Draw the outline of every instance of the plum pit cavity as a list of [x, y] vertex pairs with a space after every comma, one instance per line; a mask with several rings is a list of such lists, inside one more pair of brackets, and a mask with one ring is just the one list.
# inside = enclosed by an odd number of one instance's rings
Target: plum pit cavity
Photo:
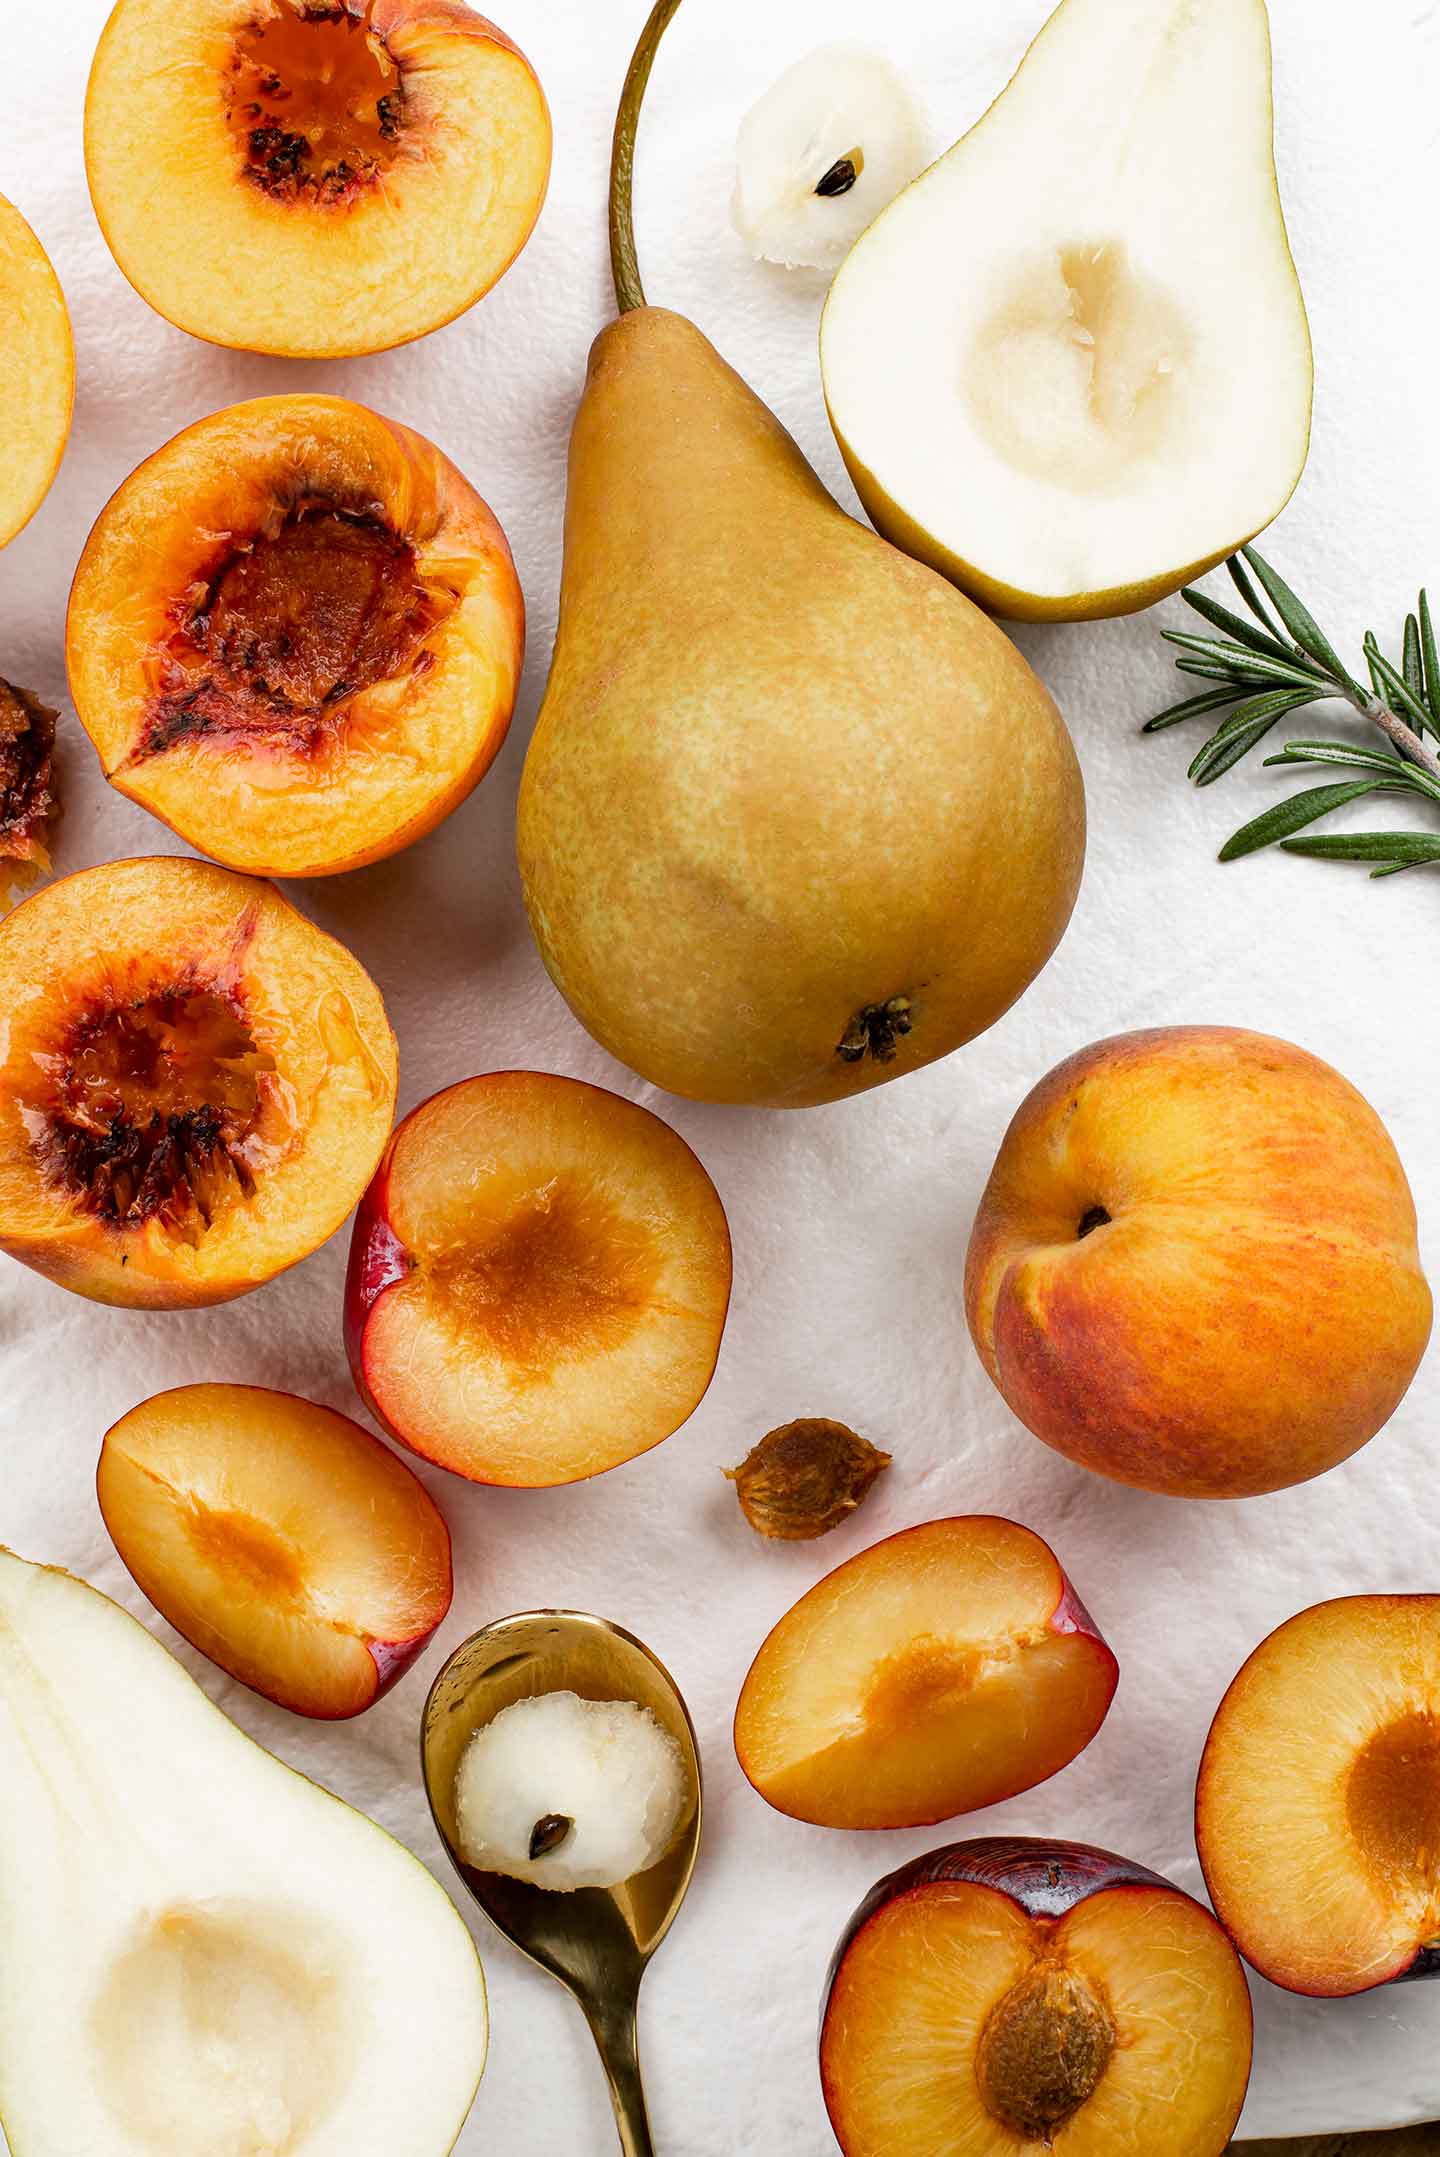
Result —
[[1399, 1903], [1416, 1903], [1420, 1924], [1440, 1928], [1440, 1717], [1427, 1708], [1414, 1708], [1398, 1716], [1378, 1731], [1355, 1757], [1346, 1788], [1347, 1817], [1351, 1833], [1372, 1875]]
[[587, 1358], [617, 1346], [632, 1335], [652, 1305], [659, 1258], [647, 1225], [630, 1220], [581, 1178], [559, 1175], [510, 1199], [500, 1214], [476, 1225], [464, 1242], [438, 1253], [428, 1268], [434, 1288], [465, 1334], [478, 1337], [516, 1374], [540, 1374], [560, 1363]]

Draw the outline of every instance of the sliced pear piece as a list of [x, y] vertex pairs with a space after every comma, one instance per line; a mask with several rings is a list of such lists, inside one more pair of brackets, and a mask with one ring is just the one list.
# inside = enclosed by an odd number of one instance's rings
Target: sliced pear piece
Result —
[[1139, 610], [1212, 566], [1275, 519], [1298, 483], [1308, 449], [1314, 367], [1305, 310], [1287, 238], [1274, 161], [1270, 39], [1264, 0], [1063, 0], [1006, 90], [977, 126], [870, 226], [839, 272], [822, 319], [822, 368], [832, 425], [864, 506], [880, 531], [1000, 615], [1023, 620], [1086, 619]]
[[213, 1706], [166, 1651], [121, 1608], [74, 1577], [0, 1553], [0, 2113], [13, 2157], [410, 2157], [445, 2157], [456, 2141], [482, 2072], [488, 2036], [484, 1984], [471, 1938], [448, 1898], [417, 1862], [371, 1822], [259, 1749]]
[[790, 267], [835, 270], [866, 226], [929, 162], [930, 138], [926, 119], [899, 70], [884, 53], [864, 45], [842, 42], [821, 47], [788, 68], [747, 115], [739, 134], [732, 222], [756, 259]]

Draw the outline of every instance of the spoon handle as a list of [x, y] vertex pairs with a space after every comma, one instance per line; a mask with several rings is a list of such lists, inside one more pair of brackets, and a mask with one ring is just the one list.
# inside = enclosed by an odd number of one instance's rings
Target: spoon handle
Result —
[[639, 2061], [637, 1998], [602, 1998], [586, 2009], [609, 2085], [623, 2157], [655, 2157]]

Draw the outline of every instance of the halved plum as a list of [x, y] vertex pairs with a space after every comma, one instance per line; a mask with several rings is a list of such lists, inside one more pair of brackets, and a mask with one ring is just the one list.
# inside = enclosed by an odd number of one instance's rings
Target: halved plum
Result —
[[167, 1391], [142, 1403], [115, 1424], [104, 1439], [97, 1475], [99, 1505], [116, 1548], [138, 1585], [176, 1630], [230, 1675], [285, 1708], [316, 1719], [348, 1719], [365, 1711], [411, 1666], [449, 1610], [452, 1593], [451, 1539], [440, 1512], [411, 1469], [350, 1418], [296, 1396], [242, 1385], [198, 1384]]
[[119, 862], [81, 872], [32, 894], [0, 926], [0, 1248], [73, 1291], [103, 1302], [156, 1309], [212, 1304], [243, 1294], [308, 1255], [340, 1226], [370, 1178], [391, 1126], [397, 1083], [396, 1047], [377, 987], [346, 949], [299, 914], [272, 886], [191, 859], [165, 858]]
[[356, 1220], [346, 1298], [347, 1346], [357, 1385], [387, 1432], [417, 1453], [476, 1482], [533, 1487], [570, 1483], [611, 1469], [658, 1445], [686, 1420], [709, 1387], [725, 1323], [731, 1284], [731, 1247], [724, 1209], [706, 1170], [676, 1132], [646, 1109], [595, 1086], [556, 1075], [511, 1071], [467, 1080], [429, 1099], [400, 1124]]
[[301, 394], [253, 400], [201, 419], [153, 455], [121, 487], [95, 523], [75, 576], [67, 618], [67, 658], [74, 704], [111, 783], [214, 859], [251, 873], [290, 877], [327, 875], [380, 860], [425, 835], [466, 797], [488, 770], [507, 733], [524, 658], [524, 603], [505, 536], [487, 505], [448, 459], [424, 437], [344, 398]]
[[964, 1843], [919, 1858], [879, 1883], [851, 1920], [832, 1966], [822, 2021], [820, 2065], [827, 2108], [844, 2157], [1012, 2157], [1043, 2147], [1062, 2157], [1220, 2157], [1245, 2100], [1252, 2054], [1252, 2008], [1239, 1957], [1210, 1913], [1154, 1872], [1086, 1845], [993, 1837]]
[[999, 1517], [943, 1519], [896, 1534], [847, 1561], [803, 1597], [770, 1633], [745, 1680], [735, 1718], [735, 1743], [740, 1765], [755, 1789], [777, 1810], [815, 1825], [851, 1830], [924, 1826], [1006, 1799], [1054, 1775], [1088, 1746], [1107, 1714], [1118, 1680], [1118, 1665], [1048, 1545], [1027, 1528]]
[[1313, 1606], [1285, 1622], [1256, 1649], [1226, 1692], [1208, 1736], [1197, 1785], [1196, 1840], [1208, 1890], [1219, 1916], [1247, 1960], [1273, 1983], [1302, 1994], [1350, 1995], [1403, 1978], [1440, 1975], [1440, 1594], [1350, 1596]]
[[75, 364], [72, 331], [63, 292], [46, 253], [20, 211], [0, 195], [0, 424], [6, 451], [0, 463], [0, 548], [14, 538], [41, 504], [58, 471], [70, 432], [74, 406]]
[[218, 344], [293, 357], [328, 358], [389, 349], [450, 322], [493, 286], [525, 246], [546, 195], [553, 143], [549, 109], [534, 70], [508, 36], [459, 0], [117, 0], [94, 59], [85, 108], [85, 159], [97, 219], [122, 271], [145, 299], [176, 326]]

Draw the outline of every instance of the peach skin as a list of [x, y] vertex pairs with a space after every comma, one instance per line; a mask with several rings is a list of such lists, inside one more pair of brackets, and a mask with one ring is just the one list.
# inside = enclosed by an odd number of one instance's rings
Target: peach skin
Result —
[[1429, 1338], [1433, 1303], [1419, 1260], [1414, 1202], [1395, 1148], [1377, 1115], [1346, 1079], [1310, 1054], [1278, 1039], [1236, 1029], [1192, 1025], [1117, 1036], [1076, 1054], [1045, 1078], [1022, 1105], [1003, 1141], [972, 1232], [966, 1272], [966, 1313], [980, 1357], [1014, 1414], [1050, 1446], [1094, 1471], [1151, 1491], [1191, 1497], [1244, 1497], [1306, 1481], [1351, 1456], [1386, 1424], [1414, 1377]]

